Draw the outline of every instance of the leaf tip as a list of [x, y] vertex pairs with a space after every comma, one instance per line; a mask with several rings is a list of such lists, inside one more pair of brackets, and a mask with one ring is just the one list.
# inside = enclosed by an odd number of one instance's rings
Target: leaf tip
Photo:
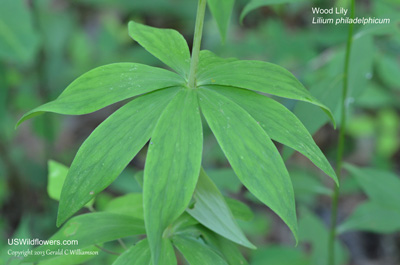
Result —
[[249, 248], [253, 250], [257, 250], [257, 247], [253, 244], [250, 242], [249, 241], [248, 248]]
[[243, 22], [246, 14], [242, 11], [240, 15], [239, 22], [240, 26], [243, 26]]
[[62, 225], [64, 221], [62, 221], [59, 217], [58, 215], [56, 222], [56, 227], [58, 228]]
[[17, 122], [14, 128], [16, 131], [20, 125], [26, 120], [26, 116], [28, 115], [24, 114]]

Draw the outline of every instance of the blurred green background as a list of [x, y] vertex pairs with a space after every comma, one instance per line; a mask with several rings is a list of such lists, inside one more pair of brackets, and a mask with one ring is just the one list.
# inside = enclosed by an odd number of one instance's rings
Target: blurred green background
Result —
[[[48, 114], [32, 119], [15, 131], [16, 122], [24, 112], [56, 98], [69, 83], [82, 74], [95, 67], [116, 62], [135, 62], [166, 67], [128, 37], [127, 24], [130, 20], [161, 28], [173, 28], [182, 33], [191, 47], [197, 1], [189, 0], [1, 0], [0, 5], [0, 188], [1, 230], [0, 249], [8, 250], [7, 239], [15, 236], [46, 239], [56, 231], [57, 201], [50, 199], [47, 193], [47, 160], [51, 159], [69, 166], [80, 145], [96, 126], [121, 105], [117, 104], [88, 115], [68, 116]], [[238, 19], [248, 0], [236, 0], [226, 40], [222, 43], [215, 20], [207, 13], [204, 29], [203, 49], [208, 49], [220, 56], [262, 60], [278, 64], [290, 70], [307, 88], [339, 117], [344, 54], [347, 31], [347, 25], [313, 25], [311, 7], [347, 6], [349, 1], [299, 1], [295, 3], [261, 7], [249, 13], [241, 25]], [[346, 140], [345, 161], [358, 166], [372, 168], [398, 176], [400, 170], [400, 4], [398, 0], [356, 0], [356, 16], [391, 18], [389, 25], [356, 25], [350, 67], [350, 107]], [[255, 251], [243, 250], [250, 263], [256, 265], [304, 265], [308, 264], [323, 265], [326, 259], [327, 226], [330, 216], [330, 196], [333, 183], [302, 156], [277, 144], [284, 156], [295, 188], [298, 209], [301, 242], [296, 249], [290, 231], [270, 210], [252, 197], [236, 178], [211, 132], [207, 128], [205, 134], [203, 165], [223, 192], [248, 204], [254, 212], [254, 218], [247, 222], [239, 221], [249, 238], [260, 248]], [[339, 264], [374, 264], [387, 265], [400, 264], [400, 225], [384, 232], [372, 228], [344, 233], [340, 236]], [[335, 161], [338, 132], [334, 130], [322, 111], [315, 107], [293, 101], [277, 99], [294, 111], [314, 136], [316, 142], [331, 161]], [[136, 171], [143, 169], [146, 151], [145, 147], [117, 180], [96, 198], [94, 209], [101, 209], [112, 197], [141, 190], [133, 177]], [[347, 218], [367, 198], [356, 177], [346, 173], [341, 186], [339, 223]], [[85, 264], [110, 264], [116, 256], [103, 253]], [[7, 264], [9, 256], [1, 250], [0, 264]], [[400, 224], [400, 218], [392, 215], [392, 222]], [[111, 244], [108, 248], [118, 248]]]

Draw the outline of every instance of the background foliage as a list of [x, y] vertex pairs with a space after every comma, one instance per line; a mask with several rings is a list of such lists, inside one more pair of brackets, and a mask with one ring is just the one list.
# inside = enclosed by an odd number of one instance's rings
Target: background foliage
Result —
[[[162, 67], [161, 63], [128, 37], [127, 22], [133, 20], [157, 27], [178, 29], [191, 45], [197, 1], [173, 0], [130, 1], [84, 0], [65, 1], [57, 0], [15, 1], [3, 0], [0, 12], [0, 163], [1, 250], [8, 248], [6, 239], [12, 237], [47, 238], [56, 232], [57, 194], [52, 193], [51, 177], [47, 186], [48, 160], [52, 159], [64, 165], [70, 164], [79, 146], [92, 130], [120, 105], [116, 104], [92, 114], [72, 117], [49, 114], [33, 119], [16, 131], [13, 126], [23, 113], [58, 96], [71, 81], [92, 68], [114, 62], [138, 62]], [[396, 0], [376, 1], [357, 1], [357, 16], [389, 17], [393, 19], [389, 27], [356, 26], [350, 69], [350, 115], [346, 137], [346, 175], [341, 184], [342, 190], [339, 217], [339, 264], [399, 264], [400, 242], [399, 178], [400, 166], [400, 31], [398, 22], [399, 4]], [[288, 4], [261, 7], [250, 12], [239, 25], [240, 13], [248, 2], [243, 0], [235, 3], [229, 27], [220, 28], [207, 13], [202, 47], [211, 50], [220, 56], [263, 60], [281, 65], [288, 69], [319, 99], [339, 117], [339, 105], [346, 26], [311, 25], [311, 6], [329, 7], [333, 4], [323, 1], [305, 1]], [[287, 159], [286, 163], [294, 185], [298, 211], [300, 244], [296, 249], [290, 232], [276, 216], [243, 188], [231, 169], [211, 132], [206, 130], [204, 137], [203, 165], [213, 180], [226, 196], [238, 199], [250, 206], [255, 215], [248, 213], [247, 220], [239, 220], [239, 224], [251, 241], [258, 246], [257, 250], [242, 249], [250, 264], [324, 264], [326, 257], [327, 228], [332, 182], [302, 156], [276, 143]], [[328, 117], [316, 107], [289, 100], [280, 100], [303, 121], [322, 150], [332, 162], [335, 158], [337, 133], [328, 123]], [[93, 207], [98, 210], [106, 210], [111, 199], [119, 195], [142, 190], [132, 176], [143, 169], [146, 152], [145, 147], [128, 167], [106, 191], [98, 195]], [[86, 264], [110, 264], [117, 257], [101, 251], [100, 255]], [[60, 172], [63, 166], [50, 161], [50, 176]], [[122, 253], [121, 245], [106, 242], [105, 248]], [[3, 250], [0, 254], [1, 264], [10, 258]], [[226, 39], [222, 42], [218, 31], [227, 31]], [[125, 243], [135, 243], [139, 238], [128, 238]], [[66, 264], [80, 263], [85, 261], [79, 259]], [[176, 239], [184, 246], [191, 243]]]

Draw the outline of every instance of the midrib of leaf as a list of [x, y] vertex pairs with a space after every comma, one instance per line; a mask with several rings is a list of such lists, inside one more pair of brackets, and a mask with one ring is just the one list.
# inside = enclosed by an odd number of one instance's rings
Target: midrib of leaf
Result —
[[20, 57], [21, 58], [23, 58], [26, 54], [25, 50], [21, 44], [13, 33], [1, 19], [0, 21], [0, 35], [2, 35], [4, 39], [8, 42], [10, 46]]

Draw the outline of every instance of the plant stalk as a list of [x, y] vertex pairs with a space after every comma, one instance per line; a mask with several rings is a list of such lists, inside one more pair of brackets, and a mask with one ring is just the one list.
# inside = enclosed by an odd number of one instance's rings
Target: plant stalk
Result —
[[195, 88], [196, 86], [196, 73], [199, 59], [199, 55], [201, 43], [203, 28], [204, 20], [206, 5], [206, 0], [199, 0], [198, 5], [195, 26], [195, 30], [192, 50], [192, 54], [190, 67], [190, 71], [188, 80], [188, 84], [190, 88]]
[[[343, 158], [345, 142], [345, 136], [347, 117], [348, 105], [348, 94], [349, 72], [349, 66], [351, 50], [353, 36], [353, 32], [354, 24], [349, 24], [348, 34], [345, 57], [343, 82], [341, 104], [341, 123], [339, 133], [337, 156], [336, 165], [336, 174], [340, 182], [343, 162]], [[335, 185], [334, 191], [332, 196], [331, 219], [331, 223], [329, 239], [328, 244], [328, 265], [335, 265], [335, 247], [336, 231], [337, 221], [338, 205], [339, 197], [340, 193], [339, 186]], [[355, 15], [355, 0], [351, 0], [350, 14], [350, 18], [354, 19]]]

